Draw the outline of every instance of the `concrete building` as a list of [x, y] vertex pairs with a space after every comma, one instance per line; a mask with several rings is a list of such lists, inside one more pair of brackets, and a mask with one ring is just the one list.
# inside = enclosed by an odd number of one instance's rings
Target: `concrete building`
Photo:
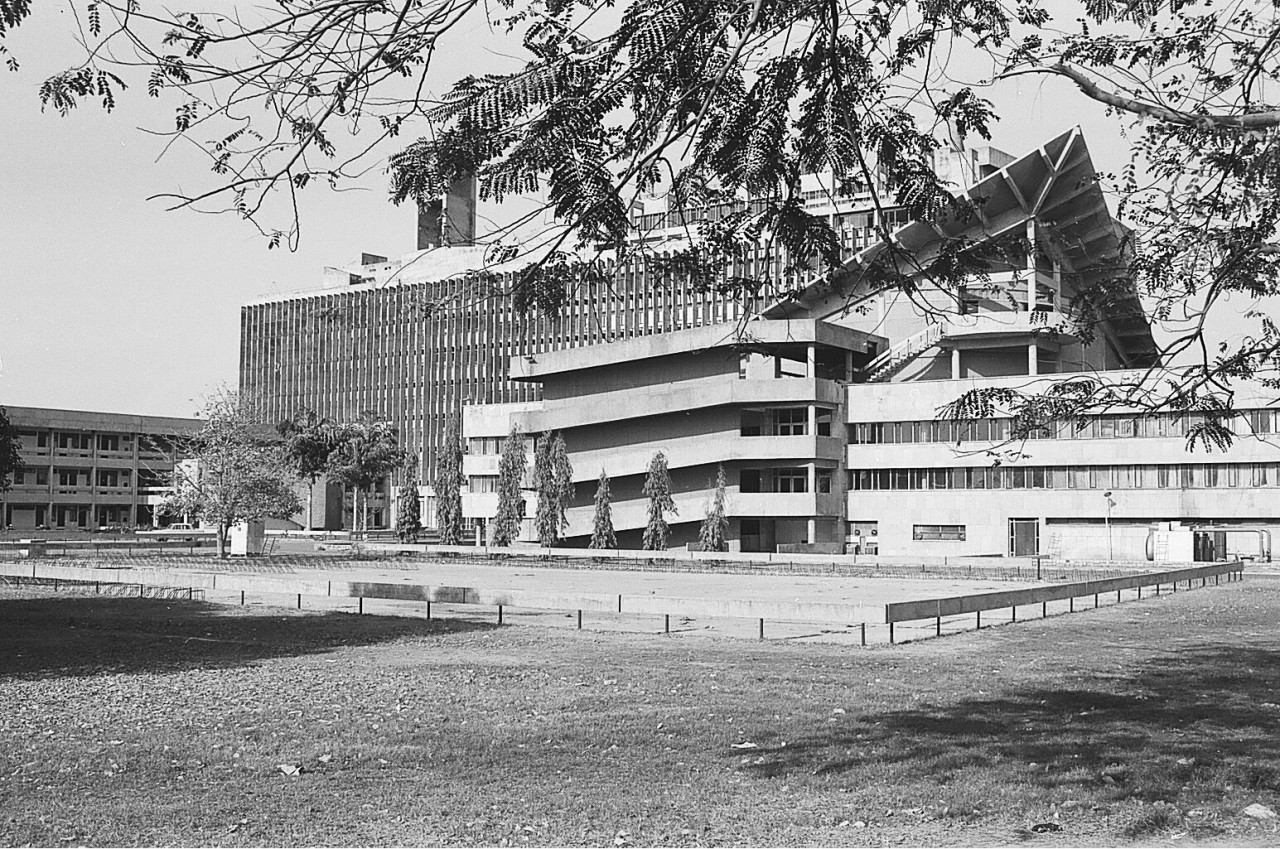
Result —
[[[580, 543], [589, 532], [591, 484], [602, 466], [617, 477], [614, 518], [627, 547], [644, 524], [638, 482], [649, 457], [659, 449], [668, 455], [680, 510], [675, 543], [693, 540], [717, 462], [730, 468], [732, 537], [743, 551], [790, 545], [894, 555], [1050, 555], [1069, 558], [1159, 559], [1153, 525], [1181, 522], [1201, 558], [1235, 552], [1266, 555], [1268, 529], [1280, 528], [1280, 452], [1275, 443], [1274, 392], [1246, 388], [1238, 398], [1237, 442], [1228, 452], [1188, 454], [1184, 438], [1196, 415], [1119, 407], [1013, 446], [1008, 411], [962, 425], [939, 419], [939, 409], [972, 388], [1037, 391], [1054, 381], [1082, 379], [1136, 385], [1161, 379], [1152, 332], [1136, 293], [1110, 286], [1110, 302], [1091, 339], [1075, 332], [1069, 306], [1078, 293], [1124, 269], [1126, 234], [1107, 209], [1084, 139], [1075, 129], [1016, 159], [993, 151], [951, 159], [954, 172], [976, 178], [966, 192], [980, 202], [976, 216], [935, 226], [908, 221], [894, 231], [895, 251], [877, 243], [858, 250], [832, 284], [814, 285], [739, 322], [510, 359], [512, 381], [539, 383], [542, 402], [469, 411], [465, 421], [473, 452], [479, 439], [485, 459], [469, 457], [465, 468], [474, 488], [492, 487], [502, 437], [513, 422], [526, 432], [563, 430], [580, 484], [568, 531]], [[921, 273], [947, 238], [1003, 247], [967, 285], [944, 290]], [[915, 279], [914, 297], [871, 285], [888, 262]], [[493, 514], [490, 498], [463, 507], [478, 522]], [[758, 381], [761, 369], [793, 380]]]
[[197, 431], [202, 423], [192, 419], [8, 406], [7, 412], [19, 435], [22, 467], [14, 476], [12, 490], [0, 496], [5, 526], [16, 531], [41, 528], [90, 530], [102, 526], [155, 526], [157, 508], [172, 490], [177, 438]]

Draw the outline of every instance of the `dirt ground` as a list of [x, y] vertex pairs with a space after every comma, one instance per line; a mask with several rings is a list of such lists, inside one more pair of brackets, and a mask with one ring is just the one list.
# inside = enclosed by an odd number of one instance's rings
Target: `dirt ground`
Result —
[[506, 626], [457, 618], [444, 621], [0, 589], [0, 841], [7, 845], [1168, 845], [1277, 845], [1276, 820], [1253, 820], [1241, 812], [1254, 802], [1280, 811], [1280, 634], [1280, 581], [1245, 582], [902, 645], [861, 648], [825, 643]]

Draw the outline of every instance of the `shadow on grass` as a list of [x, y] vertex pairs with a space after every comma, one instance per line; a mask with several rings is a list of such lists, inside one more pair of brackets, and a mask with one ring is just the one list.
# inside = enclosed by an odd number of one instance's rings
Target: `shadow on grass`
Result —
[[455, 620], [432, 620], [325, 612], [308, 613], [248, 611], [200, 602], [108, 596], [69, 595], [0, 599], [0, 678], [88, 676], [105, 673], [160, 672], [240, 666], [264, 659], [321, 653], [345, 646], [372, 645], [409, 637], [492, 629], [493, 625]]
[[[1062, 689], [1047, 687], [999, 697], [959, 698], [942, 705], [864, 713], [841, 722], [789, 730], [786, 746], [762, 746], [767, 756], [748, 769], [767, 777], [837, 774], [851, 779], [874, 774], [879, 780], [926, 781], [958, 787], [994, 775], [1001, 781], [1028, 784], [1055, 798], [1089, 796], [1102, 801], [1136, 798], [1149, 802], [1216, 797], [1233, 788], [1280, 793], [1280, 678], [1280, 651], [1224, 647], [1157, 655], [1127, 674], [1111, 673], [1081, 680], [1078, 669], [1064, 670]], [[975, 681], [968, 686], [999, 691], [1002, 683]]]

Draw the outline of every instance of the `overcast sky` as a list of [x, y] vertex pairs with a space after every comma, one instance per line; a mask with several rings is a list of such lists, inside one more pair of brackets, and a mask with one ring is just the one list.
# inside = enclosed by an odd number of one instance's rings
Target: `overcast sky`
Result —
[[[75, 61], [74, 27], [64, 3], [41, 3], [8, 42], [22, 64], [17, 74], [0, 69], [0, 204], [0, 404], [189, 417], [216, 386], [237, 383], [240, 306], [255, 296], [320, 286], [323, 267], [352, 263], [362, 251], [394, 256], [415, 248], [416, 219], [412, 207], [390, 205], [382, 168], [373, 169], [359, 191], [336, 193], [317, 186], [302, 193], [302, 237], [299, 251], [271, 250], [253, 228], [231, 216], [166, 210], [163, 202], [145, 200], [150, 194], [203, 184], [208, 166], [178, 150], [158, 160], [163, 142], [137, 128], [166, 124], [170, 109], [131, 87], [110, 116], [91, 103], [63, 118], [53, 111], [41, 113], [37, 90], [42, 79]], [[1008, 81], [995, 99], [1002, 117], [991, 143], [1015, 156], [1080, 123], [1098, 168], [1115, 171], [1125, 162], [1118, 124], [1061, 83], [1024, 78]], [[493, 42], [482, 19], [457, 32], [472, 67], [447, 59], [434, 65], [438, 92], [463, 73], [483, 73], [509, 61], [476, 46]]]

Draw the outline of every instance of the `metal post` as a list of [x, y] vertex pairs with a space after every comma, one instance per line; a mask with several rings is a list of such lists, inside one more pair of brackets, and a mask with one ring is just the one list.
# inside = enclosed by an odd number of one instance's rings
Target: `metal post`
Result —
[[1037, 555], [1036, 560], [1036, 575], [1037, 581], [1041, 581], [1041, 556]]
[[497, 607], [497, 622], [499, 625], [503, 624], [503, 605], [499, 604]]
[[363, 613], [363, 597], [358, 597], [358, 613], [361, 614]]
[[1095, 593], [1095, 610], [1099, 605], [1099, 594]]
[[890, 642], [892, 645], [895, 641], [894, 636], [894, 623], [890, 621], [889, 626], [889, 632]]
[[1047, 602], [1042, 602], [1042, 618], [1047, 618]]
[[1121, 594], [1122, 590], [1117, 590], [1117, 603], [1120, 603], [1122, 600]]
[[866, 647], [866, 623], [862, 622], [860, 627], [861, 633], [861, 645]]
[[664, 614], [664, 633], [670, 633], [669, 621], [670, 619], [669, 614]]
[[939, 615], [936, 619], [936, 636], [941, 636], [941, 618]]
[[240, 605], [243, 606], [245, 605], [245, 592], [243, 589], [240, 594]]
[[302, 602], [302, 594], [298, 592], [297, 597], [297, 609], [301, 610]]
[[1142, 595], [1142, 587], [1138, 585], [1137, 590], [1137, 599], [1141, 601]]
[[764, 639], [764, 626], [765, 620], [761, 617], [759, 620], [759, 639], [762, 640]]
[[1016, 613], [1016, 605], [1011, 606], [1012, 616], [1012, 622], [1017, 622]]
[[432, 617], [431, 601], [429, 598], [426, 603], [426, 617], [429, 621]]
[[981, 610], [976, 612], [977, 619], [976, 630], [980, 630], [982, 626], [981, 623]]
[[1074, 614], [1074, 597], [1069, 598], [1069, 612]]
[[582, 629], [582, 611], [580, 608], [577, 612], [577, 629], [580, 630]]

